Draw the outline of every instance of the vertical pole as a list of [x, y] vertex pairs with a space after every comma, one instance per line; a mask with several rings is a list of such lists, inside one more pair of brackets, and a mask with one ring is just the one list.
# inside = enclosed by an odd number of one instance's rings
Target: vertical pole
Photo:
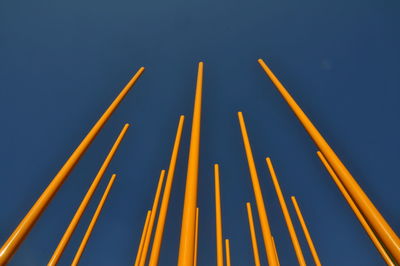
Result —
[[248, 136], [245, 123], [242, 112], [238, 112], [238, 115], [242, 136], [245, 150], [253, 188], [254, 192], [255, 199], [262, 231], [264, 243], [266, 251], [269, 266], [278, 266], [275, 255], [272, 241], [271, 236], [271, 232], [265, 207], [262, 192], [260, 186], [257, 172], [252, 152], [251, 147]]
[[180, 145], [184, 122], [184, 116], [181, 114], [177, 130], [173, 148], [169, 166], [164, 190], [157, 222], [150, 256], [149, 263], [150, 266], [154, 266], [158, 265], [159, 256], [161, 247], [164, 229], [168, 208], [169, 201], [173, 182], [175, 169]]
[[221, 209], [220, 188], [219, 166], [220, 165], [216, 164], [215, 163], [214, 167], [215, 185], [215, 201], [216, 223], [216, 252], [217, 266], [223, 266], [223, 248], [222, 227], [222, 218]]
[[106, 158], [88, 190], [79, 206], [66, 230], [54, 252], [49, 262], [48, 261], [48, 266], [52, 266], [57, 264], [63, 253], [83, 214], [87, 207], [101, 180], [103, 176], [115, 154], [127, 131], [129, 127], [129, 124], [125, 124], [118, 137]]
[[309, 232], [305, 222], [299, 206], [295, 197], [293, 196], [292, 195], [291, 199], [297, 215], [299, 220], [305, 236], [311, 252], [315, 263], [317, 266], [321, 266], [321, 264], [320, 260]]
[[262, 59], [258, 59], [259, 63], [290, 107], [304, 127], [317, 146], [337, 175], [340, 180], [355, 202], [364, 216], [378, 236], [388, 249], [395, 259], [397, 263], [400, 263], [400, 239], [368, 197], [336, 154], [303, 111]]
[[251, 205], [248, 201], [246, 204], [249, 226], [252, 244], [253, 254], [254, 258], [255, 266], [259, 266], [261, 265], [260, 262], [258, 246], [257, 241], [254, 224], [253, 216], [252, 212]]
[[180, 242], [178, 261], [178, 266], [187, 266], [193, 264], [195, 227], [195, 215], [197, 204], [198, 169], [199, 160], [200, 140], [201, 109], [202, 97], [203, 67], [203, 63], [200, 61], [198, 68], [198, 72], [194, 107], [193, 116], [191, 137], [189, 154], [187, 175], [182, 220]]
[[18, 248], [35, 224], [52, 199], [64, 182], [87, 149], [121, 102], [144, 71], [143, 66], [128, 83], [89, 132], [63, 166], [36, 202], [4, 244], [0, 250], [0, 265], [6, 264]]
[[195, 231], [196, 229], [195, 234], [195, 245], [194, 256], [194, 260], [193, 265], [196, 266], [197, 266], [198, 243], [198, 238], [199, 222], [199, 208], [196, 208], [196, 224]]
[[86, 247], [87, 243], [96, 223], [104, 205], [106, 200], [115, 180], [116, 176], [117, 175], [113, 174], [105, 190], [96, 210], [89, 225], [80, 245], [71, 265], [74, 266], [78, 265], [80, 259], [84, 250]]
[[147, 231], [150, 218], [151, 212], [151, 210], [148, 210], [147, 213], [146, 217], [145, 222], [142, 233], [141, 238], [138, 249], [137, 254], [134, 265], [137, 266], [139, 263], [140, 258], [143, 248], [144, 241]]
[[226, 266], [231, 266], [231, 261], [230, 248], [230, 244], [229, 239], [225, 239], [225, 243], [226, 255]]

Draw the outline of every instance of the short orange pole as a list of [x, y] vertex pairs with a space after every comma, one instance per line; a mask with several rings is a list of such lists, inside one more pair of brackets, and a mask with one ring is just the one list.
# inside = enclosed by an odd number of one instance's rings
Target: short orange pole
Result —
[[160, 251], [162, 243], [164, 228], [165, 225], [171, 191], [173, 182], [175, 169], [177, 160], [183, 128], [184, 122], [184, 116], [181, 114], [177, 130], [173, 148], [169, 166], [164, 190], [157, 222], [149, 261], [149, 266], [154, 266], [158, 265]]
[[225, 243], [226, 257], [226, 266], [231, 266], [231, 260], [230, 247], [230, 243], [229, 239], [225, 239]]
[[30, 231], [45, 209], [80, 159], [97, 135], [132, 87], [145, 69], [142, 67], [134, 76], [120, 93], [83, 140], [66, 162], [39, 198], [19, 224], [0, 250], [0, 265], [6, 264], [18, 248]]
[[199, 156], [200, 146], [201, 109], [202, 101], [203, 66], [203, 62], [200, 62], [198, 68], [198, 74], [197, 79], [195, 101], [194, 106], [192, 126], [189, 154], [187, 175], [183, 209], [181, 231], [179, 252], [178, 261], [178, 266], [187, 266], [193, 264], [195, 229], [195, 215], [197, 204], [198, 173]]
[[303, 111], [262, 59], [258, 59], [259, 63], [290, 107], [304, 127], [319, 149], [335, 172], [339, 179], [361, 211], [363, 215], [376, 233], [376, 234], [385, 245], [398, 264], [400, 264], [400, 239], [368, 197], [336, 154]]
[[197, 208], [196, 211], [196, 223], [195, 240], [195, 245], [194, 256], [194, 260], [193, 265], [196, 266], [197, 266], [197, 262], [198, 246], [198, 238], [199, 222], [199, 208]]
[[280, 263], [278, 254], [276, 246], [274, 239], [274, 237], [272, 237], [272, 241], [274, 246], [275, 251], [276, 259], [278, 263], [278, 266], [280, 266]]
[[48, 261], [48, 266], [55, 265], [57, 264], [67, 245], [79, 222], [90, 201], [100, 182], [111, 161], [115, 154], [127, 131], [130, 125], [126, 123], [119, 135], [97, 174], [79, 206], [63, 236], [60, 241], [49, 262]]
[[150, 218], [148, 227], [143, 245], [143, 247], [140, 258], [139, 264], [140, 266], [144, 266], [146, 261], [147, 255], [148, 250], [151, 239], [152, 232], [155, 219], [157, 212], [158, 204], [163, 184], [163, 182], [165, 174], [165, 170], [162, 170], [160, 174], [156, 192], [154, 199]]
[[249, 226], [252, 244], [253, 253], [255, 266], [259, 266], [261, 265], [260, 262], [258, 246], [257, 241], [254, 224], [253, 216], [252, 212], [251, 205], [248, 201], [246, 204]]
[[74, 266], [78, 265], [79, 262], [83, 252], [86, 247], [87, 243], [96, 223], [104, 205], [106, 200], [115, 180], [116, 176], [117, 175], [113, 174], [106, 188], [102, 197], [94, 214], [80, 245], [71, 265]]
[[262, 231], [264, 243], [266, 251], [269, 266], [277, 266], [278, 264], [276, 258], [271, 236], [271, 232], [265, 207], [262, 192], [260, 186], [257, 172], [252, 152], [251, 147], [248, 136], [245, 123], [242, 112], [238, 112], [238, 116], [242, 135], [244, 145], [248, 163], [255, 199]]
[[346, 190], [325, 158], [318, 150], [317, 154], [321, 161], [332, 178], [344, 197], [354, 213], [373, 243], [380, 254], [385, 261], [389, 265], [394, 266], [394, 264], [384, 248], [377, 238], [375, 234], [368, 224], [364, 217]]
[[297, 215], [302, 228], [308, 244], [313, 257], [314, 261], [317, 266], [321, 266], [321, 263], [318, 254], [316, 250], [313, 242], [309, 232], [302, 214], [299, 206], [294, 196], [292, 196], [291, 199]]
[[214, 167], [215, 185], [215, 201], [216, 223], [216, 252], [217, 266], [223, 266], [223, 246], [222, 227], [222, 218], [221, 209], [220, 188], [220, 182], [219, 169], [219, 165], [215, 163]]
[[297, 258], [299, 265], [305, 266], [306, 264], [300, 245], [293, 225], [287, 206], [282, 192], [273, 166], [270, 158], [268, 157], [267, 156], [266, 160], [277, 195], [281, 208], [291, 239]]
[[138, 249], [137, 254], [134, 265], [137, 266], [139, 263], [140, 258], [143, 247], [144, 241], [148, 227], [149, 222], [151, 213], [151, 210], [148, 210], [147, 213], [144, 226], [143, 227], [142, 233]]

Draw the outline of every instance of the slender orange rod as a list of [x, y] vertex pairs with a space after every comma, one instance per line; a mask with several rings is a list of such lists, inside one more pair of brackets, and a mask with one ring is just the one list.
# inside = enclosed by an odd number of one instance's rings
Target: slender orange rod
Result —
[[198, 68], [198, 72], [194, 107], [190, 145], [189, 152], [188, 166], [183, 210], [181, 230], [180, 243], [178, 261], [178, 266], [185, 266], [193, 264], [194, 248], [195, 224], [195, 215], [197, 204], [198, 171], [200, 144], [201, 111], [202, 99], [203, 67], [203, 63], [200, 61]]
[[149, 222], [151, 213], [151, 210], [148, 210], [147, 213], [146, 217], [145, 222], [142, 233], [141, 238], [138, 249], [137, 254], [134, 265], [138, 265], [140, 258], [141, 253], [143, 249], [143, 245], [146, 234], [148, 227]]
[[262, 231], [264, 243], [266, 251], [269, 266], [274, 266], [278, 265], [276, 259], [272, 241], [271, 236], [271, 232], [268, 220], [266, 209], [264, 203], [262, 192], [260, 186], [257, 172], [252, 152], [251, 147], [248, 136], [245, 123], [242, 112], [238, 112], [238, 116], [242, 135], [243, 141], [248, 163], [255, 199]]
[[278, 266], [280, 266], [280, 263], [278, 254], [275, 242], [274, 237], [272, 237], [272, 241], [274, 246], [275, 251], [276, 259], [278, 263]]
[[230, 247], [230, 243], [229, 239], [225, 239], [225, 243], [226, 257], [226, 266], [231, 266], [231, 260]]
[[198, 238], [199, 222], [199, 208], [197, 208], [196, 211], [196, 226], [195, 230], [196, 228], [195, 235], [195, 243], [194, 258], [193, 265], [196, 266], [197, 266], [197, 262], [198, 246]]
[[253, 216], [252, 212], [251, 205], [248, 201], [246, 204], [249, 226], [252, 244], [254, 260], [255, 266], [259, 266], [261, 265], [260, 262], [258, 246], [257, 241], [254, 224]]
[[157, 222], [150, 256], [149, 265], [154, 266], [158, 265], [160, 251], [162, 243], [164, 229], [167, 215], [169, 202], [174, 176], [175, 169], [179, 150], [180, 144], [184, 123], [184, 119], [185, 117], [181, 114], [177, 130], [173, 148], [167, 175], [166, 182], [161, 203], [160, 208], [159, 214]]
[[215, 163], [214, 167], [215, 185], [215, 201], [216, 223], [216, 254], [217, 266], [223, 266], [223, 247], [222, 226], [222, 219], [221, 208], [220, 187], [219, 165]]
[[299, 265], [305, 266], [306, 264], [300, 245], [294, 228], [293, 223], [288, 210], [285, 199], [281, 190], [278, 180], [277, 176], [270, 158], [268, 157], [267, 156], [266, 160], [269, 170], [277, 195], [281, 208], [291, 239], [297, 258]]
[[143, 245], [143, 249], [140, 256], [139, 265], [144, 266], [146, 261], [147, 255], [148, 250], [151, 239], [155, 218], [157, 214], [158, 204], [163, 184], [163, 182], [165, 174], [165, 170], [162, 170], [160, 174], [160, 175], [155, 195], [154, 199], [150, 218], [148, 227]]
[[89, 225], [80, 245], [71, 265], [74, 266], [78, 265], [80, 259], [86, 247], [87, 243], [96, 223], [104, 205], [106, 200], [115, 180], [116, 176], [117, 175], [113, 174], [105, 190], [96, 210]]
[[257, 60], [266, 73], [302, 124], [319, 149], [335, 172], [339, 179], [359, 208], [370, 225], [380, 239], [385, 245], [389, 251], [393, 256], [398, 264], [400, 264], [400, 239], [368, 197], [336, 154], [299, 106], [262, 59]]
[[134, 76], [116, 98], [82, 141], [57, 174], [39, 198], [19, 224], [0, 250], [0, 265], [6, 264], [21, 244], [54, 196], [87, 149], [105, 124], [123, 99], [144, 71], [143, 66]]
[[296, 212], [298, 218], [302, 228], [308, 244], [313, 257], [314, 261], [317, 266], [320, 266], [321, 264], [319, 257], [316, 250], [310, 234], [307, 227], [304, 219], [299, 206], [295, 197], [293, 196], [292, 195], [291, 199]]
[[370, 227], [362, 214], [341, 182], [340, 181], [335, 173], [321, 152], [318, 151], [317, 154], [321, 161], [332, 178], [342, 194], [353, 211], [359, 221], [365, 230], [378, 251], [382, 257], [388, 265], [396, 265], [392, 261], [390, 257], [387, 253], [385, 249], [379, 241], [373, 231]]
[[48, 264], [49, 266], [57, 264], [67, 245], [81, 218], [88, 205], [102, 178], [123, 139], [129, 127], [129, 124], [125, 124], [119, 135], [107, 156], [88, 190], [78, 208], [65, 232], [53, 254]]

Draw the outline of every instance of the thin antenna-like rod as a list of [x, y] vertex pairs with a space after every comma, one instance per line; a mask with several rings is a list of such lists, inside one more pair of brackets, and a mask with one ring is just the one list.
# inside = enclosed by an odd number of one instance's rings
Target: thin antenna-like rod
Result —
[[379, 241], [373, 231], [370, 227], [362, 214], [341, 182], [340, 181], [331, 167], [321, 152], [318, 151], [317, 154], [321, 161], [332, 178], [342, 194], [353, 211], [359, 221], [365, 230], [378, 251], [382, 257], [388, 265], [396, 265], [392, 261], [390, 257], [387, 253], [385, 249]]
[[201, 61], [198, 66], [198, 74], [197, 79], [195, 101], [194, 106], [192, 126], [189, 154], [187, 175], [183, 209], [180, 242], [178, 261], [178, 266], [185, 266], [193, 264], [194, 248], [195, 224], [195, 215], [197, 204], [198, 171], [200, 144], [201, 111], [202, 99], [203, 67], [203, 63]]
[[275, 242], [274, 237], [272, 237], [272, 241], [274, 246], [275, 253], [277, 262], [278, 262], [278, 266], [280, 266], [280, 263], [278, 254]]
[[129, 127], [129, 124], [125, 124], [118, 137], [107, 156], [93, 181], [83, 199], [73, 217], [70, 223], [61, 239], [52, 256], [48, 263], [48, 266], [52, 266], [57, 264], [67, 245], [79, 222], [90, 201], [107, 169], [125, 135]]
[[148, 227], [143, 245], [143, 248], [140, 257], [139, 264], [140, 266], [144, 266], [146, 261], [147, 255], [148, 250], [151, 239], [151, 237], [153, 229], [154, 222], [157, 214], [158, 204], [163, 184], [163, 182], [165, 174], [165, 170], [162, 170], [160, 174], [158, 183], [153, 203]]
[[225, 239], [225, 243], [226, 257], [226, 266], [231, 266], [231, 260], [230, 247], [230, 243], [229, 239]]
[[84, 250], [85, 250], [87, 243], [96, 223], [104, 205], [106, 200], [115, 180], [116, 176], [117, 175], [113, 174], [105, 190], [96, 210], [89, 225], [80, 245], [71, 265], [74, 266], [78, 265], [80, 259]]
[[51, 182], [13, 232], [0, 250], [0, 265], [6, 264], [18, 248], [30, 231], [45, 209], [80, 159], [107, 121], [141, 75], [144, 70], [143, 66], [128, 83], [86, 136], [56, 175]]
[[148, 210], [147, 213], [144, 225], [138, 249], [137, 254], [134, 265], [138, 265], [140, 259], [141, 253], [143, 249], [144, 240], [147, 232], [149, 222], [151, 213], [151, 210]]
[[251, 147], [248, 136], [245, 123], [242, 112], [238, 112], [238, 115], [242, 136], [245, 150], [251, 179], [258, 212], [263, 236], [264, 243], [266, 251], [269, 266], [274, 266], [278, 265], [275, 255], [272, 241], [271, 236], [271, 232], [264, 203], [262, 192], [260, 186], [257, 172], [252, 152]]
[[172, 187], [177, 159], [180, 145], [184, 122], [184, 116], [181, 114], [177, 130], [173, 148], [169, 166], [164, 190], [162, 199], [158, 218], [154, 235], [154, 238], [150, 255], [149, 265], [154, 266], [158, 265], [159, 256], [162, 243], [164, 229], [168, 210], [168, 206]]
[[261, 265], [260, 262], [258, 246], [257, 241], [254, 224], [253, 216], [252, 212], [251, 205], [248, 201], [246, 204], [249, 226], [252, 244], [253, 253], [255, 266], [259, 266]]
[[196, 229], [195, 234], [195, 243], [194, 258], [193, 265], [196, 266], [197, 266], [197, 262], [198, 246], [198, 237], [199, 233], [198, 235], [199, 225], [199, 208], [197, 208], [196, 211], [196, 224], [195, 231]]
[[300, 245], [293, 225], [284, 197], [279, 184], [277, 176], [270, 158], [268, 157], [267, 156], [266, 160], [277, 195], [281, 208], [291, 239], [297, 258], [299, 265], [305, 266], [306, 264]]
[[292, 195], [291, 199], [296, 212], [298, 218], [302, 228], [311, 252], [315, 263], [318, 266], [322, 265], [321, 264], [320, 260], [318, 255], [311, 237], [309, 232], [302, 214], [299, 206], [295, 197], [293, 196]]
[[223, 266], [223, 247], [222, 226], [222, 220], [221, 207], [220, 186], [219, 165], [215, 163], [214, 167], [215, 185], [215, 203], [216, 225], [216, 265], [219, 266]]
[[290, 107], [304, 127], [319, 149], [335, 172], [338, 177], [348, 192], [359, 208], [363, 215], [381, 240], [385, 245], [398, 263], [400, 264], [400, 239], [368, 197], [357, 182], [326, 141], [300, 107], [272, 72], [262, 59], [258, 59], [259, 63]]

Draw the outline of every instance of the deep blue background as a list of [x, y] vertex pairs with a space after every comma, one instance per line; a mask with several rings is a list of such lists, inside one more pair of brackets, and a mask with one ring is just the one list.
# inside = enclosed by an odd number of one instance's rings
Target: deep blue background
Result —
[[[58, 193], [13, 259], [11, 265], [44, 265], [49, 259], [80, 201], [124, 123], [133, 124], [61, 260], [61, 266], [70, 263], [82, 237], [110, 175], [116, 171], [118, 177], [82, 258], [81, 265], [131, 265], [135, 257], [146, 210], [150, 208], [160, 169], [167, 168], [179, 115], [187, 115], [161, 255], [161, 265], [176, 265], [178, 248], [193, 100], [198, 61], [205, 61], [199, 190], [200, 224], [199, 265], [213, 265], [215, 261], [213, 163], [220, 162], [224, 237], [231, 239], [233, 265], [251, 265], [253, 261], [245, 207], [245, 201], [254, 201], [236, 113], [239, 109], [244, 112], [270, 220], [282, 265], [296, 265], [296, 259], [264, 159], [271, 156], [290, 208], [307, 261], [312, 260], [289, 200], [290, 195], [297, 196], [321, 259], [325, 265], [384, 265], [383, 261], [315, 155], [316, 147], [256, 62], [259, 57], [264, 58], [323, 134], [394, 229], [400, 231], [399, 161], [400, 137], [399, 115], [400, 79], [400, 3], [395, 0], [378, 1], [318, 0], [295, 1], [261, 0], [242, 1], [180, 0], [158, 1], [0, 1], [0, 173], [0, 243], [4, 242], [78, 144], [112, 100], [141, 65], [146, 67], [145, 73], [104, 128]], [[262, 261], [266, 261], [259, 227], [257, 232]]]

